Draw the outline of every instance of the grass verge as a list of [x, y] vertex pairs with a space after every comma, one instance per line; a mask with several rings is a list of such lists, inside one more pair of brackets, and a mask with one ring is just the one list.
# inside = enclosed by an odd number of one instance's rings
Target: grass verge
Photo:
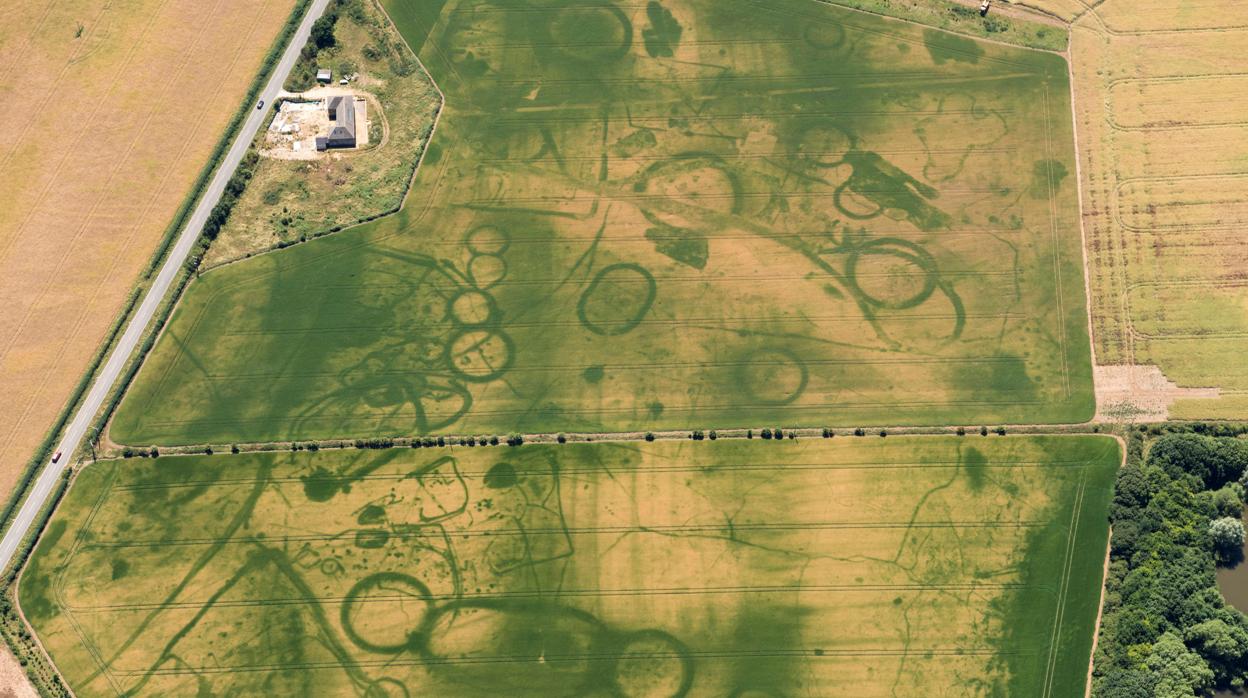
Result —
[[1069, 30], [1050, 24], [990, 13], [982, 18], [973, 7], [948, 0], [819, 0], [827, 3], [916, 22], [949, 31], [1026, 47], [1058, 52], [1066, 51], [1069, 41]]

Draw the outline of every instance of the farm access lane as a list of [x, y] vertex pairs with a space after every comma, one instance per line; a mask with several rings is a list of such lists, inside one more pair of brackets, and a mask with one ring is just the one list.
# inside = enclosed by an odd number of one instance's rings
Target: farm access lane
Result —
[[[64, 454], [57, 463], [47, 463], [0, 542], [0, 570], [8, 567], [18, 547], [51, 494], [95, 416], [122, 373], [129, 358], [136, 348], [199, 236], [210, 212], [220, 199], [226, 185], [269, 112], [265, 109], [252, 109], [167, 257], [151, 287], [73, 417], [55, 451]], [[310, 36], [312, 23], [324, 12], [330, 0], [313, 0], [308, 10], [259, 97], [267, 106], [278, 96], [304, 45]]]

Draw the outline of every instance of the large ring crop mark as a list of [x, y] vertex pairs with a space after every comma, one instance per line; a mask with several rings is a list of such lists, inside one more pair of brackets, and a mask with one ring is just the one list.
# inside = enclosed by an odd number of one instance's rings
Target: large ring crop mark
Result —
[[[677, 153], [669, 159], [652, 164], [638, 175], [633, 185], [634, 192], [648, 192], [651, 182], [664, 176], [671, 177], [703, 169], [710, 169], [722, 174], [727, 183], [731, 200], [729, 212], [733, 214], [739, 214], [743, 207], [743, 197], [742, 188], [737, 174], [727, 166], [722, 157], [712, 153], [696, 151]], [[642, 211], [652, 222], [658, 222], [650, 211]], [[674, 195], [669, 198], [680, 200], [680, 196]]]
[[[583, 638], [586, 646], [584, 654], [569, 655], [561, 658], [546, 656], [548, 665], [553, 666], [568, 660], [578, 660], [587, 664], [582, 670], [568, 673], [566, 677], [573, 695], [589, 695], [606, 680], [592, 669], [593, 665], [605, 660], [614, 662], [612, 634], [603, 622], [588, 612], [570, 607], [550, 604], [542, 601], [512, 600], [501, 598], [456, 599], [436, 606], [425, 617], [421, 626], [412, 636], [412, 646], [430, 669], [457, 666], [451, 653], [442, 653], [440, 643], [446, 641], [444, 620], [452, 620], [475, 612], [496, 613], [500, 620], [509, 620], [517, 625], [530, 625], [561, 630], [571, 636]], [[496, 648], [491, 654], [498, 655]]]
[[[790, 404], [799, 398], [808, 386], [809, 374], [806, 365], [799, 357], [788, 349], [769, 347], [749, 354], [742, 366], [739, 377], [744, 391], [753, 402], [767, 406], [780, 406]], [[760, 391], [757, 385], [757, 377], [750, 374], [750, 368], [759, 365], [769, 365], [795, 369], [798, 373], [795, 387], [778, 396], [770, 396]]]
[[488, 255], [495, 256], [504, 254], [509, 248], [511, 243], [509, 234], [495, 225], [485, 224], [474, 228], [465, 235], [464, 242], [465, 246], [472, 255]]
[[666, 694], [662, 698], [682, 698], [688, 694], [694, 682], [694, 662], [689, 648], [670, 634], [659, 630], [649, 629], [624, 634], [615, 638], [613, 651], [614, 659], [610, 675], [612, 693], [619, 698], [642, 698], [629, 692], [621, 682], [621, 663], [628, 659], [627, 647], [653, 643], [667, 646], [663, 652], [648, 652], [641, 655], [642, 659], [673, 659], [679, 662], [680, 679], [678, 684], [670, 694]]
[[[549, 26], [547, 32], [558, 53], [565, 57], [578, 62], [613, 61], [624, 57], [631, 49], [633, 38], [633, 29], [630, 19], [621, 9], [608, 2], [597, 2], [581, 6], [568, 5], [561, 9]], [[594, 37], [577, 37], [573, 39], [582, 42], [580, 48], [589, 48], [592, 53], [586, 54], [577, 52], [577, 44], [570, 42], [566, 45], [560, 40], [565, 38], [556, 35], [557, 24], [562, 16], [573, 13], [591, 11], [607, 12], [618, 23], [621, 34], [620, 44], [601, 53], [593, 53], [594, 45], [585, 43]]]
[[[515, 356], [514, 343], [508, 334], [498, 329], [484, 328], [464, 328], [454, 334], [446, 344], [446, 362], [450, 370], [464, 381], [475, 383], [484, 383], [498, 379], [510, 368]], [[482, 370], [472, 372], [460, 364], [459, 359], [480, 351], [500, 348], [504, 358], [498, 362], [484, 361]]]
[[[596, 334], [607, 336], [621, 335], [630, 331], [642, 321], [650, 309], [657, 295], [657, 285], [652, 273], [635, 263], [618, 263], [607, 266], [600, 270], [580, 297], [577, 307], [578, 318], [585, 327]], [[616, 321], [611, 321], [607, 327], [588, 316], [587, 307], [600, 284], [609, 273], [632, 272], [640, 277], [640, 282], [645, 284], [645, 295], [632, 316]]]
[[487, 290], [498, 284], [507, 274], [507, 265], [505, 260], [501, 255], [491, 254], [474, 254], [469, 261], [467, 269], [467, 274], [470, 282], [477, 288], [481, 290]]
[[446, 314], [457, 327], [464, 328], [474, 328], [492, 325], [496, 319], [498, 314], [497, 305], [492, 295], [476, 289], [464, 289], [447, 299]]
[[[925, 250], [913, 242], [897, 238], [882, 238], [867, 242], [853, 251], [847, 260], [845, 275], [864, 302], [876, 307], [893, 310], [901, 310], [916, 307], [929, 299], [938, 286], [936, 266], [934, 258]], [[908, 297], [899, 299], [885, 299], [874, 296], [863, 289], [857, 278], [857, 265], [864, 255], [884, 255], [896, 257], [912, 264], [920, 269], [924, 275], [922, 287], [916, 292]]]
[[[417, 579], [407, 574], [396, 572], [381, 572], [362, 578], [348, 591], [341, 607], [340, 620], [344, 632], [353, 643], [367, 651], [379, 654], [396, 654], [419, 645], [422, 629], [436, 610], [430, 590]], [[360, 596], [370, 589], [378, 588], [387, 583], [412, 587], [428, 607], [416, 627], [407, 634], [401, 643], [378, 643], [364, 638], [354, 624], [353, 617]]]

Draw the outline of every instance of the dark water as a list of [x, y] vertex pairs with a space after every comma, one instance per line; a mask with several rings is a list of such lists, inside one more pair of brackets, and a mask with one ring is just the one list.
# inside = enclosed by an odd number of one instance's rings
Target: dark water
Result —
[[[1228, 603], [1248, 614], [1248, 562], [1242, 561], [1234, 567], [1218, 569], [1217, 574], [1218, 586]], [[1231, 698], [1237, 695], [1230, 692], [1221, 692], [1216, 694], [1216, 698]], [[1245, 555], [1248, 556], [1248, 545], [1245, 545]]]
[[[1227, 569], [1219, 569], [1217, 573], [1218, 585], [1227, 602], [1248, 614], [1248, 562], [1241, 562], [1236, 567]], [[1244, 552], [1248, 556], [1248, 547]]]

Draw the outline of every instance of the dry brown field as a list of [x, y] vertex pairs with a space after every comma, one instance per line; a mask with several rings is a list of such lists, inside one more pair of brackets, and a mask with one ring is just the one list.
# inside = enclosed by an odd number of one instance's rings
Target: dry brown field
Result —
[[207, 160], [294, 6], [294, 0], [59, 0], [0, 0], [0, 95], [4, 95], [5, 135], [0, 147], [0, 255], [0, 396], [0, 498], [7, 497], [23, 466], [72, 392], [176, 211]]
[[[1041, 0], [1030, 5], [1072, 20], [1072, 64], [1095, 353], [1098, 367], [1098, 390], [1115, 381], [1115, 405], [1101, 399], [1101, 416], [1241, 418], [1248, 414], [1248, 367], [1238, 358], [1248, 331], [1248, 254], [1242, 239], [1248, 220], [1248, 79], [1243, 68], [1243, 50], [1248, 44], [1248, 8], [1229, 0], [1115, 0], [1084, 6], [1072, 0]], [[1156, 368], [1173, 384], [1158, 380]]]

